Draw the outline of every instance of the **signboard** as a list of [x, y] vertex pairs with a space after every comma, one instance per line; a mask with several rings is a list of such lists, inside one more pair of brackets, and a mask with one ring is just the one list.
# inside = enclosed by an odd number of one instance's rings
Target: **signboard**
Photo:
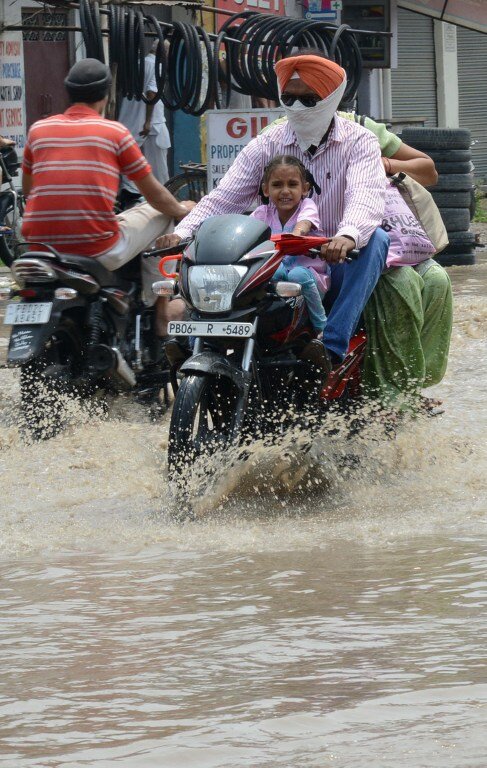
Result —
[[207, 156], [208, 178], [208, 190], [215, 188], [240, 152], [249, 142], [259, 134], [261, 130], [278, 118], [284, 115], [283, 111], [278, 109], [254, 109], [241, 111], [227, 110], [210, 110], [206, 113], [207, 123]]
[[11, 31], [0, 34], [0, 135], [16, 142], [18, 154], [22, 155], [25, 139], [25, 117], [23, 95], [23, 63], [22, 32]]
[[[215, 0], [215, 8], [225, 10], [235, 14], [241, 13], [245, 11], [252, 11], [267, 14], [283, 16], [286, 15], [285, 0]], [[231, 17], [226, 14], [217, 16], [217, 28], [220, 29], [223, 23]]]
[[459, 25], [485, 33], [487, 33], [487, 10], [485, 0], [398, 0], [398, 5], [406, 9], [414, 11], [440, 19], [446, 22]]
[[342, 10], [343, 3], [339, 0], [304, 0], [303, 4], [305, 11], [305, 18], [314, 21], [326, 20], [334, 22], [337, 18], [338, 12]]
[[223, 10], [230, 11], [235, 14], [244, 12], [245, 11], [258, 11], [266, 14], [281, 15], [285, 14], [284, 0], [216, 0], [215, 7]]

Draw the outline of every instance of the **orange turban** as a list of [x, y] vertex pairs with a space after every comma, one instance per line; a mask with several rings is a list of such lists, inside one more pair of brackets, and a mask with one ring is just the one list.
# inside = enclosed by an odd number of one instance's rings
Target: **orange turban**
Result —
[[275, 64], [275, 70], [282, 93], [295, 72], [303, 82], [323, 99], [327, 98], [330, 94], [338, 88], [346, 78], [346, 71], [333, 61], [314, 55], [299, 55], [282, 59]]

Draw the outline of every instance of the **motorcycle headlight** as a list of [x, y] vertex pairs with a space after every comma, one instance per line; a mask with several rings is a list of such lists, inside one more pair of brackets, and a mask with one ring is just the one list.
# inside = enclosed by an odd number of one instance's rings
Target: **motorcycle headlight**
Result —
[[189, 268], [188, 280], [190, 297], [195, 308], [203, 312], [212, 313], [224, 312], [231, 309], [233, 295], [242, 278], [248, 272], [248, 267], [231, 265], [206, 265], [204, 266], [193, 266]]

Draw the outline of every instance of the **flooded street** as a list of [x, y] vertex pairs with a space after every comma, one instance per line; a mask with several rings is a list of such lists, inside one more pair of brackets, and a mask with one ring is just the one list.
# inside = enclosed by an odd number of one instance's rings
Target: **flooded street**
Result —
[[167, 423], [150, 424], [143, 409], [117, 402], [108, 419], [74, 409], [72, 428], [54, 440], [36, 445], [24, 445], [17, 431], [18, 379], [15, 371], [0, 370], [0, 768], [362, 768], [485, 768], [487, 749], [486, 594], [487, 430], [487, 257], [483, 255], [475, 267], [451, 268], [456, 304], [451, 360], [445, 381], [430, 391], [445, 401], [444, 417], [412, 421], [391, 441], [372, 434], [353, 445], [354, 462], [347, 461], [351, 448], [343, 438], [322, 439], [308, 452], [299, 435], [292, 435], [282, 449], [256, 447], [248, 461], [228, 467], [218, 488], [200, 495], [198, 520], [178, 525], [165, 474]]

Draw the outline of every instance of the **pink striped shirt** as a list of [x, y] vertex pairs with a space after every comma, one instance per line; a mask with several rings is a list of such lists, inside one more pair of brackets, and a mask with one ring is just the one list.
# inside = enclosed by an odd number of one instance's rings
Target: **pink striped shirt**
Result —
[[335, 115], [334, 122], [326, 143], [320, 146], [313, 157], [303, 151], [298, 146], [295, 135], [287, 122], [278, 124], [251, 141], [240, 153], [217, 187], [208, 195], [202, 199], [189, 215], [176, 227], [175, 233], [184, 239], [190, 237], [202, 221], [210, 216], [228, 213], [241, 213], [250, 208], [256, 199], [265, 167], [272, 158], [279, 154], [289, 154], [297, 157], [312, 174], [321, 190], [321, 195], [312, 194], [318, 208], [323, 231], [326, 236], [345, 235], [352, 237], [359, 249], [365, 246], [376, 228], [380, 226], [384, 212], [385, 190], [385, 174], [381, 159], [379, 143], [373, 134], [358, 124]]

